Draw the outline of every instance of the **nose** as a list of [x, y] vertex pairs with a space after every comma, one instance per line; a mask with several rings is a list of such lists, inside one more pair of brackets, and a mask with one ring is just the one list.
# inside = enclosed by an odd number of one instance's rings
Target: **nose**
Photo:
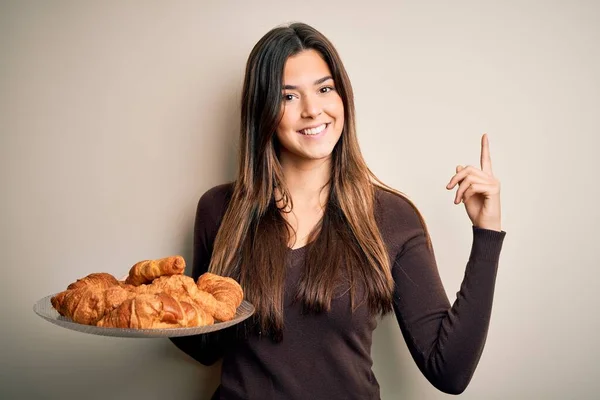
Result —
[[301, 117], [304, 118], [315, 118], [319, 116], [322, 112], [322, 106], [320, 103], [319, 99], [314, 96], [305, 96], [303, 99]]

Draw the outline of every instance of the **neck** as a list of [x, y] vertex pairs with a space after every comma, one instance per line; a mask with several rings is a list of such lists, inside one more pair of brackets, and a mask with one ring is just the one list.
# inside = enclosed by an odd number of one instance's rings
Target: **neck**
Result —
[[331, 157], [319, 160], [302, 160], [294, 159], [287, 154], [282, 154], [280, 159], [285, 179], [286, 185], [295, 204], [314, 205], [320, 204], [322, 207], [327, 199], [328, 190], [322, 190], [328, 185], [331, 175]]

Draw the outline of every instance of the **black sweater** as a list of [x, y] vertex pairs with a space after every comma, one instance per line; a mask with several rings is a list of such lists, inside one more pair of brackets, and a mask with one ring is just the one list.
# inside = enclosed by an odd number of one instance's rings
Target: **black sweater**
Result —
[[[330, 313], [302, 315], [299, 303], [292, 304], [292, 294], [299, 279], [307, 247], [289, 250], [285, 288], [283, 341], [275, 342], [265, 335], [254, 333], [247, 334], [243, 324], [212, 334], [171, 339], [176, 346], [203, 364], [208, 366], [223, 357], [221, 384], [213, 399], [283, 399], [287, 400], [324, 399], [379, 399], [379, 385], [372, 371], [371, 347], [373, 331], [378, 321], [363, 305], [351, 314], [349, 293], [333, 299]], [[505, 233], [473, 227], [473, 242], [463, 281], [455, 303], [451, 305], [441, 282], [433, 252], [428, 248], [424, 230], [417, 215], [407, 201], [401, 197], [379, 190], [375, 210], [376, 219], [389, 253], [395, 285], [393, 304], [396, 317], [409, 350], [419, 369], [434, 386], [443, 392], [457, 394], [465, 390], [473, 375], [484, 347], [490, 319], [497, 268]], [[215, 237], [232, 192], [232, 184], [218, 186], [206, 192], [199, 201], [195, 223], [193, 269], [192, 275], [194, 279], [207, 271]]]

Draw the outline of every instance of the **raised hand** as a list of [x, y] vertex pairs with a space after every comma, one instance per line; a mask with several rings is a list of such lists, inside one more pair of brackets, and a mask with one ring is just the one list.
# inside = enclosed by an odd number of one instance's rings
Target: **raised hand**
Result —
[[458, 183], [458, 189], [456, 193], [454, 203], [459, 204], [462, 202], [465, 206], [468, 215], [473, 225], [481, 228], [501, 231], [501, 219], [500, 182], [493, 175], [487, 134], [483, 134], [481, 142], [481, 155], [480, 159], [481, 169], [471, 166], [464, 167], [460, 165], [456, 167], [456, 173], [451, 179], [446, 188], [451, 191]]

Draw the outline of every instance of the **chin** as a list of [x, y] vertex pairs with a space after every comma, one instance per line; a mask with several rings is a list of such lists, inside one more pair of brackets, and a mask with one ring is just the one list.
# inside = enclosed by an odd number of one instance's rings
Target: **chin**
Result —
[[309, 160], [316, 160], [314, 161], [330, 159], [332, 156], [332, 150], [331, 152], [325, 153], [314, 154], [305, 156], [306, 159]]
[[332, 152], [327, 153], [327, 152], [310, 153], [302, 152], [289, 152], [284, 156], [290, 160], [294, 160], [297, 162], [301, 162], [322, 161], [331, 158]]

